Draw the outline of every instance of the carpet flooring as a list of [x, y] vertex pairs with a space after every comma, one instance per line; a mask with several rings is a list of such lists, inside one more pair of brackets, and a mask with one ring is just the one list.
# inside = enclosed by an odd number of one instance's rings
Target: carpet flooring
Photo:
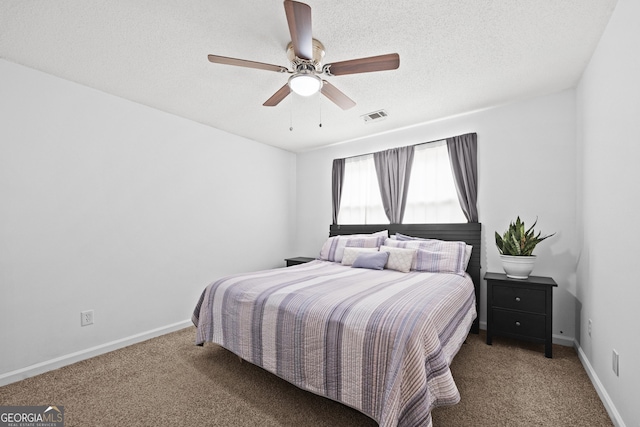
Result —
[[[64, 405], [65, 427], [82, 426], [311, 426], [330, 427], [377, 426], [373, 420], [351, 408], [304, 391], [212, 344], [199, 347], [194, 345], [195, 327], [182, 330], [11, 384], [0, 388], [0, 406], [32, 405]], [[544, 358], [543, 347], [494, 337], [493, 346], [486, 346], [482, 335], [470, 335], [453, 362], [451, 369], [461, 394], [461, 402], [455, 406], [435, 409], [432, 413], [434, 427], [533, 426], [613, 426], [573, 348], [554, 346], [554, 359]]]

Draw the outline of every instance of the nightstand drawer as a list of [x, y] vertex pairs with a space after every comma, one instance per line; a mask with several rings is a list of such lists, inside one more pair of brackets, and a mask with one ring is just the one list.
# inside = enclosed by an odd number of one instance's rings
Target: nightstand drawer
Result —
[[519, 310], [535, 313], [546, 314], [546, 302], [545, 304], [546, 293], [544, 289], [537, 289], [521, 288], [517, 286], [513, 286], [493, 285], [493, 307], [498, 307]]
[[493, 308], [493, 325], [494, 333], [502, 333], [526, 336], [532, 338], [545, 340], [545, 316], [542, 315], [504, 310]]

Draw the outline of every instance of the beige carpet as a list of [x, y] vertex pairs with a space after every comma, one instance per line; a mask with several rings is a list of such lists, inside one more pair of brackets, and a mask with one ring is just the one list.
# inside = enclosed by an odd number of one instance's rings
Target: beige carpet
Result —
[[[377, 426], [374, 421], [350, 408], [301, 390], [247, 362], [241, 363], [236, 356], [215, 345], [193, 346], [195, 328], [187, 329], [173, 333], [0, 388], [0, 405], [64, 405], [66, 426], [324, 426], [331, 427], [354, 426]], [[608, 426], [612, 425], [573, 348], [554, 346], [554, 359], [545, 359], [542, 347], [496, 338], [493, 346], [484, 345], [483, 336], [470, 335], [452, 364], [452, 371], [463, 399], [457, 406], [433, 410], [434, 427], [529, 426]]]

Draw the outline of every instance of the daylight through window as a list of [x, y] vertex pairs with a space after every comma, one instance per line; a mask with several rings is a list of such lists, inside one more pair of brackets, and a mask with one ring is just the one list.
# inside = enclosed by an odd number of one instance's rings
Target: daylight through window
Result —
[[460, 206], [450, 163], [446, 141], [439, 141], [433, 143], [423, 144], [415, 146], [414, 159], [411, 174], [403, 223], [465, 223], [467, 220]]
[[[425, 144], [416, 145], [414, 155], [403, 223], [462, 223], [467, 222], [459, 203], [450, 164], [446, 141], [439, 141]], [[345, 159], [344, 180], [338, 218], [338, 224], [388, 224], [389, 221], [384, 211], [374, 163], [373, 154]]]

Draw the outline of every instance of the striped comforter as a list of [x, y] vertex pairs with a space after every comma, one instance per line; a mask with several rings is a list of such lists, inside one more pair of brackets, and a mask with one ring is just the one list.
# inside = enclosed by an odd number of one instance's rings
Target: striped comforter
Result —
[[346, 404], [370, 416], [382, 426], [431, 426], [431, 409], [437, 406], [456, 404], [460, 397], [448, 366], [465, 338], [476, 315], [473, 283], [468, 276], [419, 272], [402, 273], [390, 270], [378, 271], [347, 267], [337, 263], [317, 260], [303, 265], [226, 277], [210, 284], [203, 292], [191, 318], [197, 327], [196, 343], [214, 342], [235, 353], [243, 359], [262, 367], [301, 388]]

